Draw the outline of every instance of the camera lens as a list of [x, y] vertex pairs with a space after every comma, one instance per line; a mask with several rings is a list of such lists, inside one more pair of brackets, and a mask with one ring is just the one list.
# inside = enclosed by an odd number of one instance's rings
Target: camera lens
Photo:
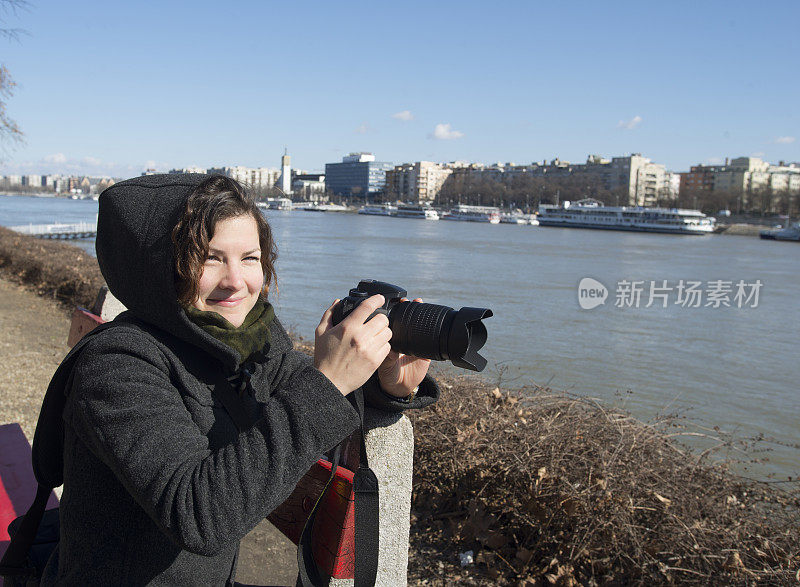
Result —
[[432, 304], [413, 302], [400, 302], [393, 307], [389, 314], [390, 328], [393, 334], [390, 344], [395, 351], [402, 353], [437, 360], [443, 360], [448, 358], [446, 339], [446, 333], [455, 313], [451, 307]]
[[400, 302], [393, 307], [389, 314], [390, 328], [393, 334], [390, 344], [394, 350], [402, 353], [435, 360], [450, 360], [455, 366], [480, 371], [486, 366], [486, 360], [476, 352], [485, 344], [487, 336], [486, 329], [481, 320], [492, 315], [491, 310], [480, 308], [463, 308], [457, 311], [447, 306], [414, 302]]

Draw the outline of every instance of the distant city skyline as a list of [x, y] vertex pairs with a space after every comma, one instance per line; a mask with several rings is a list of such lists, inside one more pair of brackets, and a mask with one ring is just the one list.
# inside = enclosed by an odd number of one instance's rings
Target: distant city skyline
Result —
[[755, 156], [771, 162], [800, 161], [800, 119], [796, 104], [800, 82], [793, 67], [800, 44], [795, 28], [800, 8], [795, 2], [674, 2], [665, 7], [631, 2], [538, 5], [526, 2], [432, 4], [410, 1], [401, 6], [374, 4], [366, 11], [354, 4], [318, 2], [292, 3], [236, 2], [224, 9], [209, 1], [152, 5], [34, 0], [29, 10], [2, 16], [4, 26], [28, 30], [18, 42], [0, 38], [1, 60], [19, 86], [7, 101], [8, 113], [24, 130], [26, 143], [3, 154], [0, 174], [57, 173], [128, 177], [145, 170], [236, 165], [278, 168], [286, 147], [295, 168], [318, 172], [351, 152], [365, 151], [396, 165], [418, 161], [528, 164], [556, 158], [582, 163], [590, 153], [610, 157], [640, 153], [678, 173], [698, 164], [722, 164], [727, 157]]

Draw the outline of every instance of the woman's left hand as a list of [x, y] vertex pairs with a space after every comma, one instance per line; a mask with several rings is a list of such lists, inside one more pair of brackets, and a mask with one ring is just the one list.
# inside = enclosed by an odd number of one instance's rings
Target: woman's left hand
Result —
[[[427, 373], [430, 363], [430, 359], [425, 359], [399, 353], [392, 350], [377, 370], [381, 387], [386, 393], [399, 398], [407, 398], [422, 381]], [[419, 297], [413, 302], [423, 302]]]

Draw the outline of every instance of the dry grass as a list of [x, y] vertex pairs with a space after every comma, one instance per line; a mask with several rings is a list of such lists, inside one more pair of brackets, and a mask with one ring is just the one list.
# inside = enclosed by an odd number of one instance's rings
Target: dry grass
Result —
[[[672, 584], [797, 584], [800, 561], [800, 494], [795, 484], [789, 490], [744, 479], [682, 448], [670, 438], [680, 424], [669, 417], [652, 426], [586, 398], [574, 397], [540, 388], [507, 393], [466, 377], [442, 381], [446, 390], [437, 406], [413, 415], [416, 436], [411, 575], [413, 584], [514, 584], [527, 585]], [[475, 563], [461, 568], [458, 554], [472, 549]]]
[[74, 246], [62, 241], [37, 239], [0, 227], [0, 270], [4, 276], [33, 289], [41, 295], [55, 299], [65, 305], [71, 310], [75, 305], [90, 307], [104, 282], [95, 258]]

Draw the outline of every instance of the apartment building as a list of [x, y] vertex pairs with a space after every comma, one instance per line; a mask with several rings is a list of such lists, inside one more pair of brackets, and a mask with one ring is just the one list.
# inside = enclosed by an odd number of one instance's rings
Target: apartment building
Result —
[[750, 194], [767, 190], [774, 193], [785, 192], [796, 193], [800, 192], [800, 165], [794, 163], [786, 164], [782, 161], [776, 166], [755, 157], [741, 157], [730, 160], [726, 159], [725, 164], [710, 166], [699, 165], [691, 167], [689, 172], [681, 174], [681, 192], [724, 192], [730, 194]]
[[513, 163], [498, 163], [488, 166], [477, 164], [452, 164], [454, 178], [472, 178], [477, 177], [499, 181], [510, 181], [517, 177], [525, 177], [540, 178], [552, 187], [568, 182], [584, 186], [588, 195], [593, 189], [617, 193], [615, 204], [649, 206], [653, 205], [660, 199], [677, 197], [678, 179], [661, 164], [654, 163], [650, 159], [636, 154], [608, 159], [598, 155], [589, 155], [584, 164], [574, 164], [557, 158], [527, 165], [517, 165]]
[[317, 173], [294, 172], [292, 176], [292, 192], [294, 197], [303, 201], [320, 202], [325, 200], [326, 186], [325, 175]]
[[453, 169], [443, 165], [427, 161], [420, 161], [413, 163], [409, 163], [396, 166], [391, 170], [386, 172], [386, 192], [403, 201], [420, 202], [430, 202], [435, 199], [448, 177], [453, 173]]
[[277, 183], [281, 174], [280, 170], [272, 168], [252, 168], [241, 166], [229, 167], [212, 168], [208, 169], [208, 174], [220, 174], [231, 178], [243, 184], [256, 188], [271, 188]]

